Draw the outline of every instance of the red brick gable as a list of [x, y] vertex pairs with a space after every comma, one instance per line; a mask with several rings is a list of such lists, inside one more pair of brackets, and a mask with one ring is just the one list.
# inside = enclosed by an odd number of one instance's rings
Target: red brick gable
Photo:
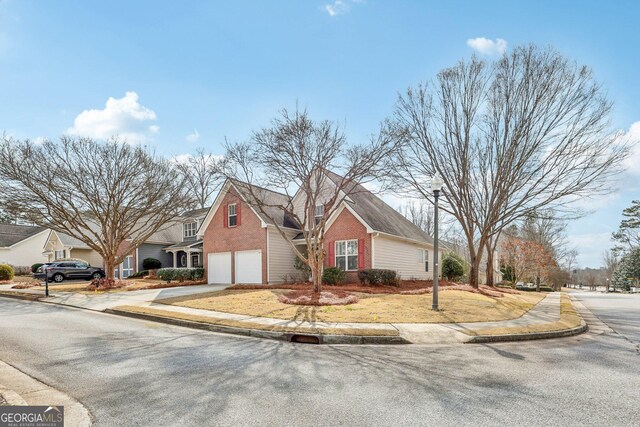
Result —
[[[232, 280], [235, 284], [235, 251], [260, 249], [262, 253], [262, 279], [265, 284], [267, 280], [267, 229], [262, 227], [262, 221], [254, 212], [241, 198], [235, 189], [231, 186], [225, 195], [204, 232], [203, 241], [203, 264], [206, 271], [208, 267], [208, 253], [232, 252]], [[237, 203], [239, 216], [238, 225], [230, 228], [227, 223], [227, 205]]]
[[[341, 212], [325, 233], [324, 248], [327, 255], [325, 259], [325, 267], [333, 265], [333, 261], [329, 260], [329, 254], [334, 255], [333, 246], [335, 241], [348, 240], [356, 239], [364, 243], [364, 252], [360, 247], [358, 252], [364, 254], [363, 268], [371, 268], [371, 234], [368, 233], [366, 227], [347, 209], [343, 209]], [[348, 281], [357, 281], [357, 272], [347, 272]]]

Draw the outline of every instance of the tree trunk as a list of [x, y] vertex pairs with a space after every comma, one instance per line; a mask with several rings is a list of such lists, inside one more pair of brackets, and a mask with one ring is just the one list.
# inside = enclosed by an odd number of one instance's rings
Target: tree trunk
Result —
[[313, 287], [314, 292], [321, 292], [322, 290], [323, 261], [322, 257], [318, 257], [314, 251], [310, 251], [308, 260], [311, 268]]
[[471, 259], [469, 277], [469, 283], [472, 287], [477, 289], [479, 286], [479, 274], [478, 276], [479, 271], [480, 257], [472, 254]]
[[540, 278], [539, 274], [537, 275], [536, 276], [536, 292], [540, 292]]
[[493, 251], [491, 247], [492, 245], [488, 242], [486, 247], [487, 251], [486, 272], [487, 277], [486, 278], [486, 285], [489, 286], [494, 286], [494, 282], [493, 259]]
[[115, 259], [112, 257], [105, 257], [104, 259], [105, 277], [108, 279], [115, 279], [115, 273], [114, 271], [116, 266], [115, 263]]

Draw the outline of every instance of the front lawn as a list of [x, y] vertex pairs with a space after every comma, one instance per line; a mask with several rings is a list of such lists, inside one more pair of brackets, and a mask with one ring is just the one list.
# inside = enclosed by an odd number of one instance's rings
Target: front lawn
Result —
[[268, 290], [226, 290], [202, 294], [164, 299], [156, 302], [172, 305], [230, 313], [290, 320], [331, 322], [376, 323], [437, 323], [494, 321], [518, 318], [537, 304], [547, 294], [513, 293], [503, 294], [499, 297], [457, 290], [444, 290], [440, 292], [440, 312], [431, 311], [432, 294], [411, 295], [391, 294], [371, 294], [357, 293], [359, 300], [356, 304], [318, 307], [312, 306], [295, 306], [278, 302], [278, 296], [287, 290], [270, 289]]

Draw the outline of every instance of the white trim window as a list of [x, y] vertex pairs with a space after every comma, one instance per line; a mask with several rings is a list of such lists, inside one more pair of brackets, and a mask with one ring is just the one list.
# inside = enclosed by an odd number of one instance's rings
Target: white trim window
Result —
[[419, 249], [419, 260], [421, 264], [423, 264], [425, 272], [429, 272], [429, 251], [426, 249]]
[[314, 218], [315, 220], [315, 224], [319, 224], [321, 221], [324, 215], [324, 205], [316, 205], [315, 208]]
[[358, 271], [358, 239], [354, 240], [336, 241], [335, 244], [335, 266], [345, 271]]
[[229, 204], [228, 207], [228, 225], [229, 227], [233, 227], [237, 226], [237, 205], [235, 204]]
[[128, 277], [134, 273], [134, 258], [132, 255], [128, 255], [123, 261], [121, 265], [121, 278], [124, 279], [128, 278]]
[[66, 250], [62, 249], [64, 250], [56, 250], [54, 255], [54, 259], [56, 260], [65, 259], [66, 257]]
[[197, 222], [190, 222], [188, 223], [184, 223], [183, 226], [183, 236], [184, 238], [188, 238], [195, 237], [197, 232]]

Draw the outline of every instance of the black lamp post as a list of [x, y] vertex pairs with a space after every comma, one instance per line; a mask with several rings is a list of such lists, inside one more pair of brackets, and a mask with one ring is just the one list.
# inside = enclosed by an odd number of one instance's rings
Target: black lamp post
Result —
[[433, 289], [432, 310], [439, 311], [438, 298], [439, 262], [439, 254], [438, 231], [438, 200], [441, 188], [444, 183], [442, 179], [437, 174], [432, 177], [431, 187], [434, 193], [434, 261], [433, 284]]

